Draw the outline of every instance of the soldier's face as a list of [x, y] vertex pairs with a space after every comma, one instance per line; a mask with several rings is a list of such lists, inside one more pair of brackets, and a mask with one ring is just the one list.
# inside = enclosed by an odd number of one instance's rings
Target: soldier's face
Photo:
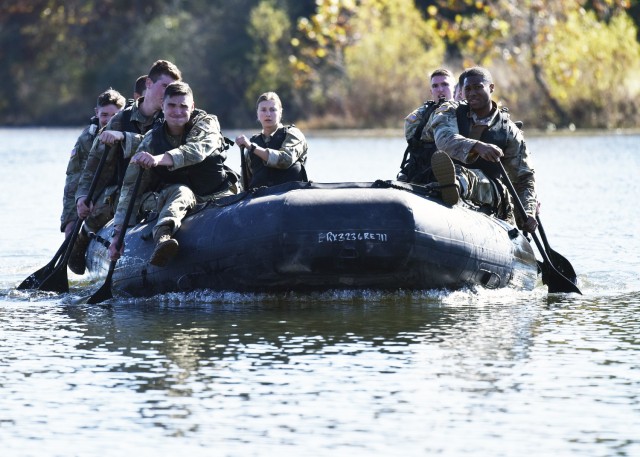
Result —
[[279, 124], [282, 116], [282, 111], [278, 104], [273, 100], [263, 100], [258, 106], [257, 113], [258, 119], [261, 124], [263, 128], [267, 128], [267, 129], [275, 127]]
[[194, 104], [193, 97], [189, 95], [176, 95], [165, 98], [162, 107], [167, 125], [170, 131], [181, 130], [189, 120], [194, 108]]
[[464, 84], [464, 95], [469, 104], [470, 108], [474, 111], [482, 110], [491, 106], [491, 94], [494, 88], [494, 85], [485, 80], [482, 76], [472, 76], [466, 78]]
[[101, 128], [105, 127], [109, 121], [116, 113], [120, 111], [120, 108], [112, 104], [96, 108], [96, 114], [99, 120], [100, 129]]
[[449, 77], [440, 75], [436, 75], [431, 78], [431, 92], [433, 100], [438, 101], [441, 99], [447, 100], [451, 100], [453, 98], [452, 91], [454, 83]]
[[164, 93], [167, 86], [176, 80], [167, 75], [161, 75], [155, 83], [149, 78], [147, 78], [147, 82], [145, 94], [145, 100], [148, 100], [152, 102], [155, 110], [160, 110], [162, 106]]

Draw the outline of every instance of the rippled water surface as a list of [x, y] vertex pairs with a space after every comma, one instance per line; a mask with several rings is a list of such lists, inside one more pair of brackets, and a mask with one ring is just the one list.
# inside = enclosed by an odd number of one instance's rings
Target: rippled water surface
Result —
[[[519, 456], [523, 455], [640, 456], [640, 323], [640, 271], [637, 206], [640, 137], [636, 135], [531, 137], [527, 142], [534, 153], [542, 211], [541, 217], [552, 247], [570, 260], [578, 274], [583, 295], [548, 294], [543, 284], [527, 294], [508, 291], [432, 291], [384, 293], [333, 290], [322, 294], [252, 295], [198, 292], [135, 300], [114, 299], [110, 307], [81, 304], [78, 299], [94, 286], [71, 274], [71, 294], [62, 295], [13, 289], [23, 278], [48, 262], [63, 239], [57, 229], [67, 156], [79, 132], [75, 129], [0, 129], [1, 157], [5, 177], [0, 184], [0, 352], [0, 439], [2, 456], [120, 456], [124, 455], [319, 456], [413, 456], [436, 455]], [[317, 181], [392, 179], [404, 151], [399, 137], [341, 137], [310, 134], [309, 174]], [[237, 168], [236, 150], [228, 161]]]

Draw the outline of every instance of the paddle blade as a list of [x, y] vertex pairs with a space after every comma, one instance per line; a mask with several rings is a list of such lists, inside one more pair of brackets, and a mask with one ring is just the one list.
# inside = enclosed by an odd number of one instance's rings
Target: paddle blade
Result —
[[574, 282], [564, 276], [549, 263], [545, 261], [539, 264], [541, 268], [542, 278], [542, 282], [548, 286], [548, 291], [551, 293], [577, 293], [581, 295], [583, 294]]
[[576, 284], [577, 282], [577, 276], [570, 262], [564, 257], [555, 251], [549, 248], [548, 253], [549, 258], [551, 262], [559, 272], [573, 283]]
[[52, 265], [48, 264], [37, 271], [33, 273], [21, 282], [17, 287], [18, 290], [35, 289], [39, 288], [40, 285], [44, 279], [51, 274], [52, 270], [51, 266]]
[[56, 292], [61, 293], [65, 293], [69, 292], [68, 279], [66, 264], [62, 264], [55, 268], [51, 274], [44, 279], [38, 288], [39, 290]]
[[96, 304], [101, 303], [112, 298], [113, 298], [111, 287], [111, 281], [107, 281], [90, 297], [89, 297], [86, 303], [91, 304]]

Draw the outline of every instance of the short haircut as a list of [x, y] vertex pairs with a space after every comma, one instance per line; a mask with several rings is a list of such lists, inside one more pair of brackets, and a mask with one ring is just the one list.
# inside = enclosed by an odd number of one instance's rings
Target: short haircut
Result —
[[185, 82], [179, 81], [175, 81], [167, 86], [164, 92], [163, 101], [170, 97], [174, 96], [185, 95], [191, 96], [193, 99], [193, 93], [191, 87]]
[[115, 90], [111, 88], [100, 94], [97, 99], [97, 107], [102, 107], [113, 104], [119, 108], [123, 108], [126, 102], [125, 97]]
[[282, 109], [282, 104], [280, 99], [276, 92], [265, 92], [258, 97], [256, 104], [256, 109], [258, 109], [259, 105], [261, 102], [270, 100], [275, 102], [281, 111]]
[[165, 75], [170, 77], [176, 81], [182, 80], [182, 76], [180, 71], [177, 66], [170, 62], [165, 60], [157, 60], [151, 67], [148, 73], [148, 77], [155, 83], [161, 76]]
[[483, 81], [492, 84], [493, 82], [491, 73], [487, 69], [482, 67], [477, 66], [470, 68], [466, 69], [463, 73], [464, 76], [463, 81], [470, 77], [481, 77]]
[[146, 90], [146, 82], [147, 76], [146, 74], [138, 77], [134, 85], [134, 93], [141, 94]]
[[431, 80], [433, 77], [438, 76], [442, 76], [450, 78], [455, 81], [455, 79], [451, 71], [447, 69], [443, 68], [439, 68], [439, 69], [434, 70], [430, 75], [429, 79]]

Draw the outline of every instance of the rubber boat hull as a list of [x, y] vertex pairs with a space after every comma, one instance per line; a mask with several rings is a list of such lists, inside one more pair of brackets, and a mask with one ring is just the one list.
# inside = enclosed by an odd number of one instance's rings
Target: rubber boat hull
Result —
[[[402, 183], [378, 181], [374, 183], [291, 183], [241, 194], [195, 208], [185, 219], [175, 236], [180, 246], [178, 255], [162, 268], [147, 264], [154, 245], [150, 232], [155, 222], [153, 218], [130, 229], [125, 238], [125, 250], [114, 271], [112, 283], [113, 292], [131, 296], [150, 296], [163, 293], [209, 289], [218, 291], [263, 292], [351, 289], [397, 290], [402, 289], [459, 289], [465, 287], [532, 289], [537, 281], [538, 267], [531, 245], [517, 229], [503, 222], [462, 206], [447, 207], [438, 200], [412, 192], [413, 187]], [[108, 270], [109, 262], [104, 244], [92, 239], [87, 255], [88, 270], [95, 276], [103, 277]], [[109, 224], [98, 233], [98, 239], [108, 239]]]

